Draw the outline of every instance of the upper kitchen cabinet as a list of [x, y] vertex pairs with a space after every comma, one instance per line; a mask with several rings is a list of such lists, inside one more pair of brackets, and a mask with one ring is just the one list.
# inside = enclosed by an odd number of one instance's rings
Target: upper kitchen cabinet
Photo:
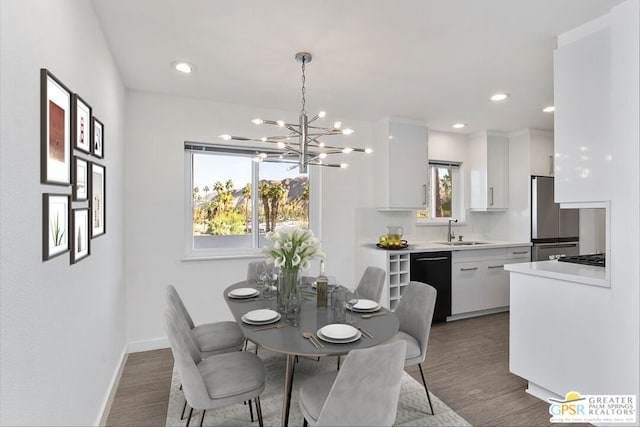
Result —
[[554, 176], [554, 137], [553, 132], [535, 129], [529, 129], [530, 141], [530, 166], [531, 175], [544, 176]]
[[427, 203], [428, 173], [428, 128], [423, 124], [414, 121], [402, 119], [386, 119], [376, 125], [375, 175], [376, 207], [380, 210], [416, 210], [425, 209]]
[[611, 34], [608, 17], [603, 17], [558, 37], [558, 47], [554, 53], [555, 153], [555, 201], [559, 203], [604, 201], [608, 199], [609, 180], [612, 156], [611, 95]]
[[467, 163], [470, 179], [470, 210], [481, 211], [495, 211], [506, 210], [508, 206], [509, 182], [509, 138], [503, 135], [484, 131], [470, 136], [468, 147], [468, 159]]

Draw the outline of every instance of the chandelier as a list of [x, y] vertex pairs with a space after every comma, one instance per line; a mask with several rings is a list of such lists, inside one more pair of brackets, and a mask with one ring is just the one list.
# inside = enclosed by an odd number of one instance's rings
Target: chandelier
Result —
[[305, 67], [312, 59], [312, 55], [307, 52], [300, 52], [295, 55], [295, 59], [302, 64], [302, 105], [297, 124], [285, 122], [281, 120], [268, 120], [256, 118], [251, 121], [257, 125], [275, 125], [289, 132], [283, 135], [264, 137], [259, 139], [225, 134], [219, 137], [226, 141], [252, 141], [276, 144], [280, 150], [276, 153], [259, 153], [253, 160], [258, 161], [271, 161], [295, 164], [290, 169], [298, 166], [300, 173], [307, 173], [307, 165], [313, 165], [331, 167], [348, 167], [347, 163], [327, 163], [323, 160], [329, 155], [336, 154], [345, 154], [356, 152], [373, 153], [372, 148], [363, 148], [343, 147], [326, 145], [320, 138], [335, 135], [349, 135], [353, 133], [352, 129], [342, 127], [341, 122], [335, 122], [332, 127], [311, 126], [315, 121], [325, 117], [326, 113], [321, 111], [309, 120], [305, 107], [306, 102], [305, 93]]

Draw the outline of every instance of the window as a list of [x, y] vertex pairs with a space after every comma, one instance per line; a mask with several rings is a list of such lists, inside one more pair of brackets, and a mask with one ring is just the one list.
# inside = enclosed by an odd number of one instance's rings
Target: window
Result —
[[307, 229], [309, 225], [309, 176], [298, 172], [298, 168], [291, 168], [291, 164], [266, 161], [256, 162], [252, 159], [262, 150], [195, 143], [185, 143], [185, 166], [189, 197], [186, 235], [187, 255], [238, 255], [244, 253], [252, 253], [264, 244], [264, 234], [280, 225], [297, 225]]
[[440, 218], [460, 217], [463, 212], [462, 201], [462, 186], [460, 178], [461, 174], [460, 172], [461, 164], [457, 162], [452, 162], [429, 160], [429, 186], [430, 184], [428, 205], [426, 209], [417, 212], [418, 219], [423, 219], [436, 220]]

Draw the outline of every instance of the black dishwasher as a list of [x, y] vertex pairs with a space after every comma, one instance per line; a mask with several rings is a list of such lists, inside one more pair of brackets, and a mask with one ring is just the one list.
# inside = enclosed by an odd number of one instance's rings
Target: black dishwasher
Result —
[[410, 260], [410, 280], [422, 282], [433, 286], [437, 291], [437, 296], [433, 319], [433, 323], [442, 322], [446, 321], [446, 318], [451, 315], [451, 252], [448, 251], [437, 252], [411, 253]]

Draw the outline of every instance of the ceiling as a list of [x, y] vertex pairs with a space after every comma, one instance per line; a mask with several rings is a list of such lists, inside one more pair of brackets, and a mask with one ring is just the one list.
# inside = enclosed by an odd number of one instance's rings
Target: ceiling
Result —
[[[543, 113], [542, 108], [553, 103], [553, 54], [557, 35], [603, 14], [623, 0], [264, 0], [91, 0], [126, 87], [130, 89], [209, 99], [224, 102], [296, 112], [300, 111], [301, 69], [293, 56], [300, 51], [312, 52], [313, 60], [306, 68], [307, 110], [311, 116], [321, 109], [327, 110], [327, 116], [376, 121], [388, 115], [421, 120], [434, 129], [467, 133], [488, 129], [507, 132], [525, 128], [553, 129], [553, 114]], [[174, 60], [186, 60], [196, 65], [197, 71], [189, 75], [180, 74], [170, 66]], [[489, 97], [497, 92], [508, 92], [511, 98], [499, 103], [490, 102]], [[460, 131], [450, 128], [457, 121], [468, 125]]]

